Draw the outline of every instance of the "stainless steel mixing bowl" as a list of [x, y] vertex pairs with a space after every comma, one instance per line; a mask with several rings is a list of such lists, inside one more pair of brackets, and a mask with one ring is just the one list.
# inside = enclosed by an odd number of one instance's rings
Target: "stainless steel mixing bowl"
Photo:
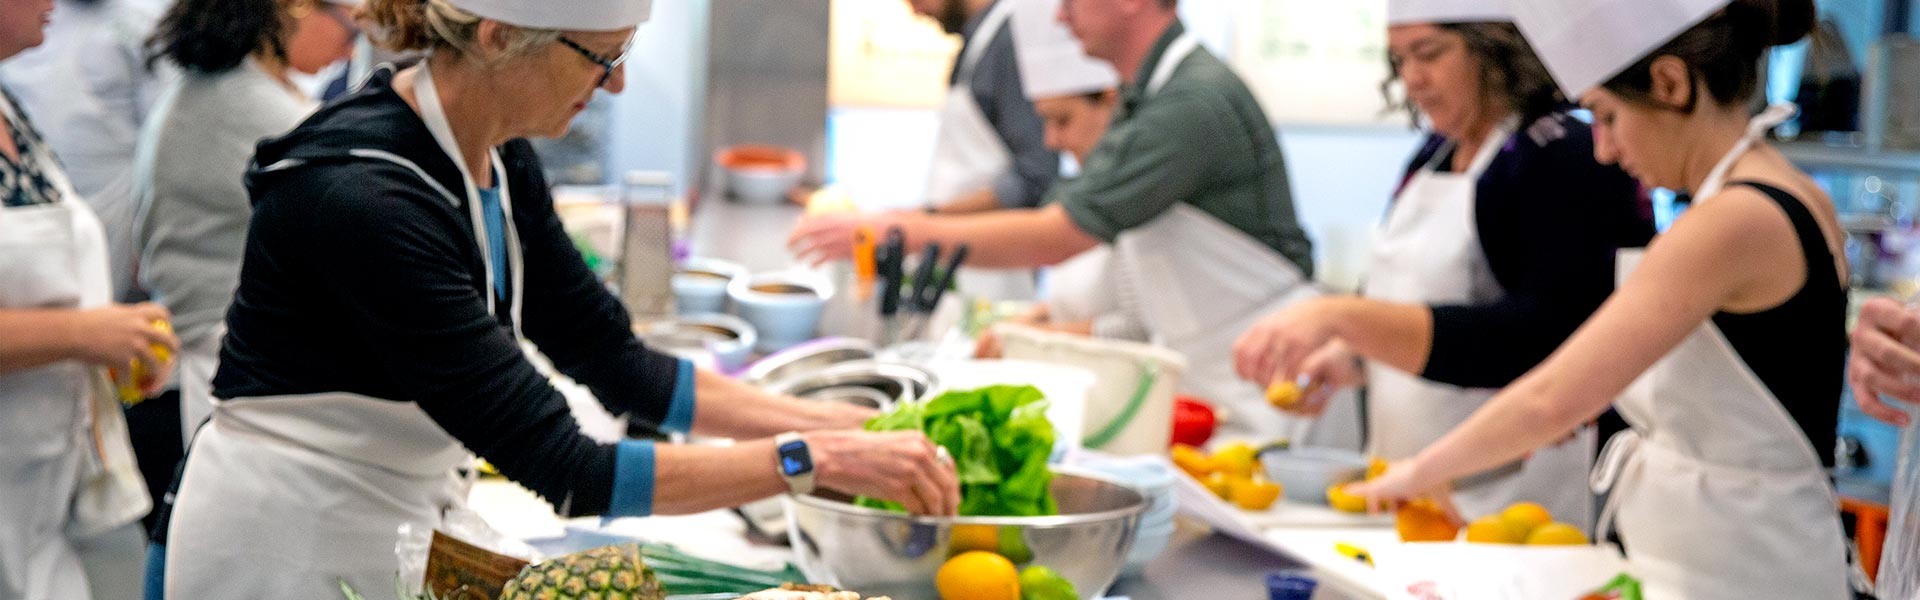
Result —
[[1049, 517], [917, 517], [860, 507], [826, 493], [785, 499], [798, 565], [813, 582], [830, 584], [869, 596], [888, 595], [898, 600], [936, 600], [935, 574], [950, 555], [973, 548], [955, 545], [955, 529], [979, 528], [961, 535], [961, 539], [995, 539], [1000, 553], [1016, 559], [1017, 566], [1045, 565], [1072, 583], [1082, 600], [1099, 599], [1118, 576], [1134, 540], [1137, 522], [1147, 505], [1142, 495], [1131, 487], [1093, 472], [1057, 466], [1051, 487], [1062, 514]]

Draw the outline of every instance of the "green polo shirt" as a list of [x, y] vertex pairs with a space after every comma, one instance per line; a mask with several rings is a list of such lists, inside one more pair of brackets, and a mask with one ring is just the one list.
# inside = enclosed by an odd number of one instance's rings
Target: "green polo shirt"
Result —
[[1184, 27], [1178, 20], [1160, 36], [1133, 83], [1122, 89], [1122, 101], [1108, 130], [1087, 159], [1080, 177], [1057, 184], [1048, 199], [1061, 204], [1075, 224], [1087, 233], [1112, 243], [1123, 231], [1146, 224], [1181, 202], [1190, 204], [1279, 252], [1309, 276], [1313, 273], [1312, 245], [1296, 219], [1287, 173], [1275, 132], [1251, 92], [1230, 68], [1203, 47], [1181, 60], [1164, 86], [1150, 96], [1145, 89], [1152, 72]]

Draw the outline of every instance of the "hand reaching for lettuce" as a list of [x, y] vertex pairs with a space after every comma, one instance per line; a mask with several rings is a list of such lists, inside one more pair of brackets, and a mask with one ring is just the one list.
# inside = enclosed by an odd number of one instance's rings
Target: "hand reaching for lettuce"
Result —
[[[929, 402], [903, 404], [867, 423], [868, 431], [921, 431], [951, 454], [961, 489], [960, 516], [1041, 516], [1059, 513], [1048, 487], [1053, 476], [1048, 464], [1055, 438], [1054, 428], [1045, 415], [1047, 405], [1041, 392], [1030, 386], [995, 386], [967, 391], [950, 391]], [[863, 506], [902, 511], [903, 505], [862, 497], [855, 501]]]

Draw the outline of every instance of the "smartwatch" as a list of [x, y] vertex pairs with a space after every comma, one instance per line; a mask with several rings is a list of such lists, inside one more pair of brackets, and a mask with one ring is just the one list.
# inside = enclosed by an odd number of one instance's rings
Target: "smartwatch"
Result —
[[814, 476], [814, 466], [807, 443], [798, 432], [788, 432], [779, 435], [775, 439], [779, 472], [787, 483], [790, 493], [797, 495], [807, 495], [815, 489]]

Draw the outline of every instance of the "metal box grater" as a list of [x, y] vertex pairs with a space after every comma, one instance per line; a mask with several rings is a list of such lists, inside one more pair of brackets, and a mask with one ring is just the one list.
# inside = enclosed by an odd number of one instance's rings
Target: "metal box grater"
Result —
[[620, 189], [619, 201], [623, 212], [622, 242], [617, 284], [620, 298], [635, 322], [647, 322], [672, 317], [675, 312], [675, 302], [670, 281], [676, 270], [673, 250], [675, 234], [672, 176], [668, 173], [636, 171], [627, 174]]

